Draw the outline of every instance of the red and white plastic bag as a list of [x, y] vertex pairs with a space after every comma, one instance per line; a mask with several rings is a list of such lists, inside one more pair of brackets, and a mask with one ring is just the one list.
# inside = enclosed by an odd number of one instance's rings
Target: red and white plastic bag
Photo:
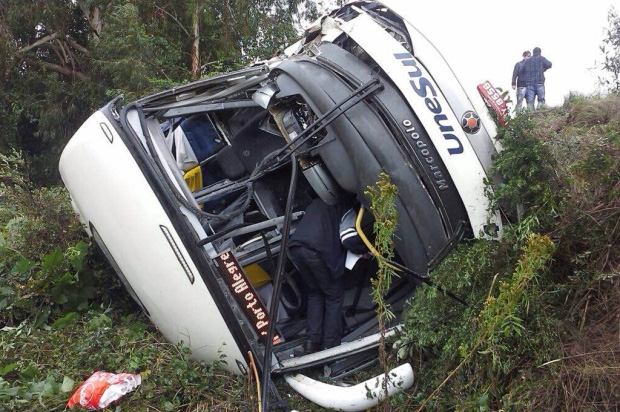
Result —
[[67, 406], [70, 408], [76, 405], [81, 406], [89, 410], [94, 410], [103, 409], [127, 393], [132, 391], [141, 383], [141, 379], [140, 375], [130, 374], [126, 373], [116, 374], [101, 371], [97, 371], [81, 384], [68, 401]]

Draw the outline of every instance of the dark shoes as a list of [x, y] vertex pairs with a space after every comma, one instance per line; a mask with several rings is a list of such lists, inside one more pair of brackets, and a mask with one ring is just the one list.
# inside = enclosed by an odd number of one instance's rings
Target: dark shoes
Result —
[[319, 351], [322, 350], [321, 345], [318, 343], [313, 342], [309, 341], [306, 341], [302, 346], [301, 348], [296, 348], [294, 351], [294, 356], [297, 357], [308, 355]]

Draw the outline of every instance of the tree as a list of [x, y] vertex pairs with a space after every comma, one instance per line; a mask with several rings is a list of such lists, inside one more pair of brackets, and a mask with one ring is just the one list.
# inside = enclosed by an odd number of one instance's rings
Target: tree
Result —
[[10, 147], [24, 151], [33, 166], [32, 171], [39, 177], [57, 177], [56, 167], [51, 159], [61, 138], [77, 128], [83, 119], [79, 117], [79, 113], [88, 112], [89, 89], [77, 86], [89, 82], [88, 72], [89, 54], [86, 46], [90, 28], [78, 6], [70, 0], [31, 0], [22, 2], [6, 1], [0, 3], [0, 51], [2, 58], [0, 69], [0, 121], [5, 128], [0, 146], [4, 150]]
[[91, 113], [110, 99], [121, 93], [129, 100], [197, 78], [208, 73], [236, 69], [259, 57], [269, 57], [295, 38], [292, 13], [313, 9], [304, 6], [309, 0], [195, 0], [189, 1], [161, 0], [0, 0], [0, 120], [4, 131], [0, 138], [0, 152], [16, 147], [31, 163], [31, 179], [40, 184], [58, 183], [57, 161], [60, 151], [70, 137]]
[[238, 68], [256, 59], [270, 57], [281, 51], [283, 47], [292, 42], [299, 36], [294, 27], [294, 16], [307, 9], [306, 4], [312, 4], [310, 0], [206, 0], [202, 2], [204, 7], [201, 22], [201, 48], [202, 74], [217, 71], [224, 71]]
[[164, 25], [157, 20], [157, 14], [154, 8], [141, 9], [139, 4], [126, 3], [118, 5], [113, 5], [106, 10], [101, 37], [92, 40], [92, 65], [91, 72], [106, 85], [107, 91], [105, 95], [107, 100], [124, 93], [125, 98], [130, 100], [163, 88], [168, 88], [189, 79], [189, 72], [185, 64], [181, 50], [182, 46], [179, 39], [166, 33]]
[[608, 13], [608, 22], [609, 26], [606, 30], [606, 36], [600, 49], [604, 56], [604, 60], [601, 67], [608, 73], [609, 77], [599, 77], [599, 83], [609, 91], [620, 91], [620, 17], [612, 6]]

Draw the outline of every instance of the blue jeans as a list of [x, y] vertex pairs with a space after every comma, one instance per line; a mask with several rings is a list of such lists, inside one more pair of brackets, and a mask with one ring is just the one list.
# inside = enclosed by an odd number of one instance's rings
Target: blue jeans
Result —
[[540, 83], [539, 84], [529, 85], [527, 87], [526, 96], [525, 96], [528, 108], [532, 110], [534, 109], [534, 101], [537, 97], [537, 108], [542, 108], [545, 104], [545, 89], [544, 84]]
[[288, 255], [302, 276], [304, 284], [308, 292], [307, 311], [307, 328], [309, 339], [312, 343], [328, 348], [340, 345], [342, 334], [342, 315], [344, 296], [343, 276], [334, 277], [318, 252], [302, 246], [290, 246]]
[[521, 109], [523, 102], [524, 99], [526, 95], [527, 87], [517, 87], [516, 92], [516, 109], [517, 111]]

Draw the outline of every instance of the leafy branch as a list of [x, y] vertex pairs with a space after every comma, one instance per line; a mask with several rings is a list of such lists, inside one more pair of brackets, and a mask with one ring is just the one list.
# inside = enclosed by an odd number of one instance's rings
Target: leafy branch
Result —
[[375, 218], [374, 231], [376, 236], [375, 248], [381, 257], [378, 261], [378, 270], [377, 277], [372, 279], [372, 289], [371, 294], [373, 303], [377, 305], [376, 311], [381, 335], [379, 349], [379, 360], [386, 377], [383, 381], [383, 391], [387, 393], [388, 377], [388, 356], [385, 344], [385, 336], [386, 324], [394, 318], [394, 314], [390, 309], [389, 304], [385, 302], [384, 298], [392, 282], [392, 278], [396, 275], [393, 268], [386, 260], [392, 260], [394, 253], [393, 236], [397, 226], [397, 214], [394, 204], [397, 193], [397, 187], [392, 183], [388, 174], [382, 172], [375, 187], [369, 187], [365, 194], [371, 198], [371, 210]]
[[[498, 297], [494, 297], [491, 289], [478, 316], [480, 327], [477, 339], [469, 351], [461, 346], [462, 360], [420, 405], [417, 411], [421, 412], [429, 402], [462, 367], [468, 363], [480, 347], [486, 346], [485, 350], [480, 351], [481, 354], [492, 354], [494, 365], [498, 360], [494, 354], [495, 347], [501, 338], [511, 334], [520, 335], [521, 331], [520, 327], [521, 321], [518, 313], [523, 306], [527, 306], [527, 289], [548, 266], [551, 260], [555, 247], [551, 239], [547, 236], [536, 234], [530, 234], [525, 245], [522, 250], [522, 255], [516, 266], [515, 270], [511, 279], [500, 282]], [[493, 281], [491, 288], [495, 285]]]

